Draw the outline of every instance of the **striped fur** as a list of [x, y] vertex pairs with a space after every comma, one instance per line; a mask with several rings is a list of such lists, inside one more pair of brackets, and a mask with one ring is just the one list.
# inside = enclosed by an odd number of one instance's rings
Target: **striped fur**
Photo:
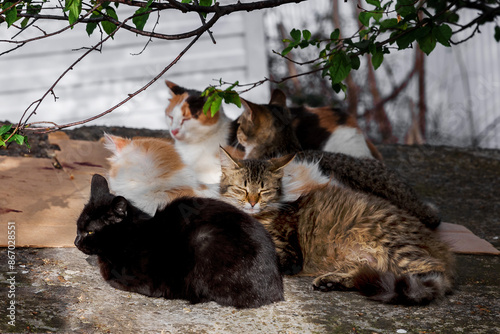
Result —
[[220, 188], [221, 196], [231, 203], [242, 208], [249, 207], [248, 198], [260, 198], [261, 202], [249, 206], [259, 210], [248, 211], [262, 223], [273, 237], [280, 258], [281, 268], [284, 273], [314, 276], [313, 286], [320, 291], [356, 289], [373, 299], [387, 303], [424, 304], [442, 297], [452, 289], [454, 259], [448, 247], [438, 239], [434, 232], [424, 227], [418, 219], [381, 198], [329, 183], [310, 185], [309, 177], [296, 176], [296, 183], [305, 182], [304, 189], [310, 188], [295, 201], [283, 202], [281, 186], [285, 168], [291, 164], [289, 158], [265, 160], [238, 160], [229, 156], [224, 170]]

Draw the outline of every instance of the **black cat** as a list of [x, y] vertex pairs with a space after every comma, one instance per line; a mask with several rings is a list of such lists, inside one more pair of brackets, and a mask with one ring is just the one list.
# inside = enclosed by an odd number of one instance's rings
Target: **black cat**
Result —
[[113, 287], [154, 297], [163, 297], [169, 299], [186, 299], [192, 303], [214, 301], [222, 305], [240, 308], [252, 308], [284, 300], [282, 278], [279, 272], [278, 261], [274, 245], [269, 235], [261, 224], [253, 218], [232, 206], [217, 200], [204, 198], [179, 198], [151, 217], [133, 206], [124, 197], [111, 195], [105, 178], [96, 174], [92, 179], [90, 199], [77, 221], [76, 247], [86, 254], [97, 254], [101, 275]]

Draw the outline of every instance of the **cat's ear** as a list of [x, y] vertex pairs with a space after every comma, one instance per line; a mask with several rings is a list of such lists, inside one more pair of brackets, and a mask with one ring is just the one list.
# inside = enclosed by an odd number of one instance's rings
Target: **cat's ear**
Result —
[[170, 91], [171, 95], [180, 95], [186, 92], [186, 89], [168, 80], [165, 81], [165, 82]]
[[127, 210], [128, 204], [127, 200], [123, 197], [122, 196], [118, 196], [113, 199], [111, 206], [113, 211], [113, 216], [110, 220], [115, 223], [119, 223], [123, 221], [126, 218], [127, 214]]
[[272, 95], [269, 104], [273, 105], [277, 105], [282, 107], [286, 107], [286, 96], [281, 90], [277, 89], [275, 89], [272, 93]]
[[285, 166], [289, 164], [294, 158], [296, 154], [288, 154], [286, 155], [278, 158], [274, 158], [270, 159], [270, 161], [273, 166], [272, 172], [281, 172]]
[[238, 169], [242, 167], [241, 161], [240, 163], [238, 159], [232, 157], [221, 145], [220, 148], [220, 157], [222, 170], [227, 169]]
[[247, 101], [241, 98], [242, 99], [240, 99], [245, 110], [244, 111], [240, 117], [244, 117], [245, 118], [249, 121], [253, 123], [255, 122], [259, 108], [259, 106], [249, 101]]
[[108, 195], [110, 193], [107, 181], [104, 177], [98, 174], [94, 174], [92, 178], [91, 185], [91, 200], [94, 201], [98, 200], [104, 196]]
[[104, 133], [104, 146], [113, 153], [115, 154], [119, 152], [132, 141], [129, 139]]

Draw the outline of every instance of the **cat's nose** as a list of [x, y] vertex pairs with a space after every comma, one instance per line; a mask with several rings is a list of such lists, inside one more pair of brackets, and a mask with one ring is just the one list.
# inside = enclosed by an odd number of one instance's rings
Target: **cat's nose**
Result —
[[248, 200], [248, 201], [252, 208], [258, 203], [258, 198], [259, 200], [258, 196], [251, 196]]
[[171, 132], [172, 135], [175, 136], [178, 134], [180, 129], [178, 128], [176, 129], [172, 129]]

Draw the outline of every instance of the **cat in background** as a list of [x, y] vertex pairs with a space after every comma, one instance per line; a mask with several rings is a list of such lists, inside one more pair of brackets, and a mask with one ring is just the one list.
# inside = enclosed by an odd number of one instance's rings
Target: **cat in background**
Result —
[[269, 235], [260, 223], [248, 215], [228, 204], [217, 200], [204, 198], [178, 198], [151, 217], [135, 207], [122, 196], [115, 196], [110, 193], [105, 177], [95, 174], [92, 179], [90, 199], [77, 221], [76, 247], [85, 254], [97, 254], [101, 275], [112, 287], [153, 297], [162, 297], [168, 299], [185, 299], [192, 303], [214, 301], [221, 305], [239, 308], [253, 308], [284, 300], [282, 278], [279, 272], [276, 251]]
[[[259, 105], [247, 102], [247, 107], [239, 119], [239, 126], [237, 130], [237, 136], [240, 143], [245, 149], [246, 155], [254, 159], [265, 159], [297, 153], [295, 160], [285, 167], [284, 189], [286, 194], [302, 189], [305, 184], [304, 180], [295, 181], [301, 175], [306, 175], [311, 186], [325, 184], [325, 178], [331, 178], [354, 190], [378, 196], [387, 200], [416, 217], [429, 228], [435, 228], [440, 225], [441, 219], [436, 208], [420, 200], [411, 186], [394, 170], [387, 167], [381, 162], [375, 159], [356, 158], [350, 155], [314, 150], [303, 151], [292, 126], [293, 120], [288, 108], [283, 93], [275, 91], [269, 105]], [[260, 122], [250, 121], [252, 115], [260, 115], [258, 119], [265, 120]]]
[[[165, 111], [167, 118], [167, 124], [176, 146], [186, 164], [192, 166], [201, 181], [208, 184], [218, 183], [220, 178], [219, 145], [223, 146], [233, 154], [243, 157], [243, 152], [238, 146], [236, 132], [241, 122], [252, 122], [252, 124], [265, 126], [265, 120], [260, 114], [255, 113], [243, 119], [232, 120], [224, 114], [222, 109], [212, 117], [202, 111], [206, 98], [201, 96], [201, 92], [184, 88], [172, 82], [167, 80], [166, 84], [170, 91], [171, 97]], [[292, 109], [293, 129], [300, 140], [302, 147], [309, 149], [337, 151], [357, 156], [382, 158], [380, 154], [369, 140], [365, 138], [358, 126], [355, 117], [339, 110], [330, 108], [316, 108], [301, 107]], [[255, 105], [248, 101], [242, 101], [248, 111], [248, 105]], [[281, 91], [275, 91], [281, 94], [280, 99], [286, 99]], [[270, 102], [278, 99], [276, 92]], [[271, 134], [262, 128], [260, 133]]]
[[285, 274], [298, 274], [314, 276], [313, 286], [320, 291], [356, 289], [373, 299], [387, 303], [416, 304], [425, 304], [450, 292], [453, 284], [453, 255], [445, 244], [441, 242], [431, 230], [421, 227], [419, 220], [383, 199], [329, 183], [320, 185], [291, 202], [283, 201], [282, 181], [286, 166], [293, 160], [294, 154], [266, 160], [240, 160], [223, 151], [221, 155], [222, 173], [220, 188], [221, 196], [230, 203], [250, 213], [262, 223], [270, 233], [277, 248], [281, 271]]
[[108, 177], [112, 191], [118, 195], [126, 196], [137, 207], [151, 216], [159, 209], [163, 209], [166, 205], [178, 197], [187, 196], [217, 197], [217, 187], [209, 187], [199, 182], [195, 172], [183, 162], [179, 154], [174, 148], [174, 144], [166, 140], [157, 138], [142, 138], [130, 139], [104, 134], [104, 146], [113, 153], [108, 159], [110, 166]]
[[288, 108], [286, 104], [286, 96], [281, 90], [275, 89], [272, 94], [270, 101], [267, 105], [257, 104], [241, 99], [245, 109], [238, 119], [239, 126], [237, 130], [238, 142], [245, 147], [245, 159], [267, 157], [274, 157], [279, 155], [283, 149], [290, 151], [309, 150], [319, 150], [329, 152], [341, 153], [360, 158], [374, 158], [382, 161], [382, 155], [371, 142], [365, 137], [354, 116], [342, 110], [327, 107], [319, 108], [300, 107]]

